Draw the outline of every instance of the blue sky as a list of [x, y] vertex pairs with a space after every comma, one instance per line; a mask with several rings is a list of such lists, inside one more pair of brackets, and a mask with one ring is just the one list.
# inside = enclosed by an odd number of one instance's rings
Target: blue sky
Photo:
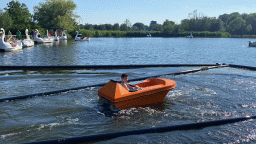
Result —
[[[81, 17], [76, 21], [82, 24], [88, 23], [93, 24], [112, 24], [117, 23], [122, 24], [128, 18], [132, 24], [139, 22], [149, 25], [151, 20], [157, 21], [157, 23], [162, 24], [167, 19], [178, 23], [182, 20], [188, 17], [188, 14], [196, 10], [198, 15], [202, 14], [209, 17], [217, 17], [223, 13], [229, 14], [233, 12], [246, 13], [256, 13], [256, 0], [213, 0], [209, 1], [205, 0], [124, 0], [72, 0], [77, 5], [77, 9], [74, 11]], [[45, 3], [45, 0], [17, 0], [21, 3], [25, 3], [29, 10], [33, 15], [33, 7], [37, 5], [41, 2]], [[0, 8], [2, 9], [8, 5], [6, 4], [12, 0], [0, 0]]]

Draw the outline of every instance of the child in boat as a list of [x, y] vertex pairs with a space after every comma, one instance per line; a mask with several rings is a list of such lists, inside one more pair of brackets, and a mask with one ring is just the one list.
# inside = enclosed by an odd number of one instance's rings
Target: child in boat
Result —
[[126, 74], [122, 74], [121, 77], [122, 81], [121, 84], [124, 88], [128, 90], [128, 91], [136, 89], [134, 90], [141, 90], [143, 89], [137, 86], [133, 87], [132, 88], [130, 84], [127, 84], [128, 78], [129, 76]]
[[17, 45], [17, 40], [16, 42], [15, 38], [12, 37], [12, 39], [11, 46], [14, 47]]

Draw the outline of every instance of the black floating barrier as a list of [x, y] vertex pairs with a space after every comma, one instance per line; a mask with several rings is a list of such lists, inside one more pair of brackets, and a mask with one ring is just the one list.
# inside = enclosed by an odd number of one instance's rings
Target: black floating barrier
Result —
[[0, 99], [0, 102], [10, 101], [23, 99], [35, 97], [39, 96], [43, 96], [48, 95], [60, 93], [74, 90], [84, 89], [89, 87], [93, 87], [102, 86], [106, 84], [107, 83], [100, 83], [102, 84], [92, 85], [81, 87], [72, 88], [60, 90], [47, 92], [33, 94], [21, 96], [13, 97], [6, 98]]
[[[48, 95], [55, 94], [59, 93], [64, 92], [75, 90], [84, 89], [89, 87], [93, 87], [102, 86], [106, 84], [107, 83], [102, 83], [100, 84], [92, 85], [80, 87], [66, 89], [54, 91], [39, 93], [33, 94], [22, 96], [12, 97], [0, 99], [0, 102], [10, 101], [29, 98], [40, 96], [43, 96]], [[184, 71], [179, 72], [175, 73], [165, 74], [158, 75], [147, 77], [140, 78], [134, 79], [129, 80], [129, 82], [143, 80], [151, 78], [154, 78], [159, 77], [165, 75], [178, 75], [191, 73], [198, 72], [198, 71], [210, 69], [222, 67], [226, 67], [228, 65], [223, 65], [221, 66], [217, 66], [205, 67], [197, 69]], [[116, 81], [120, 83], [122, 81]]]
[[251, 119], [256, 119], [256, 116], [252, 116], [250, 117], [242, 117], [227, 119], [211, 121], [209, 121], [194, 123], [178, 125], [162, 127], [145, 129], [135, 130], [128, 131], [116, 132], [104, 134], [92, 135], [79, 137], [67, 138], [51, 140], [34, 142], [25, 144], [54, 144], [59, 143], [63, 144], [68, 143], [77, 143], [94, 142], [106, 140], [108, 140], [119, 137], [126, 136], [143, 134], [154, 133], [159, 133], [175, 131], [180, 130], [192, 130], [201, 129], [206, 127], [223, 125], [225, 124], [234, 123]]
[[[4, 98], [0, 99], [0, 102], [10, 101], [24, 99], [29, 98], [42, 96], [54, 94], [70, 91], [75, 90], [84, 89], [89, 87], [93, 87], [102, 86], [106, 84], [107, 83], [102, 83], [100, 84], [92, 85], [80, 87], [66, 89], [54, 91], [39, 93], [27, 95], [14, 97]], [[197, 69], [184, 71], [179, 72], [175, 73], [165, 74], [158, 75], [147, 77], [140, 78], [134, 79], [129, 80], [129, 82], [133, 81], [137, 81], [144, 80], [146, 79], [159, 77], [165, 75], [178, 75], [191, 73], [198, 72], [198, 71], [210, 69], [222, 67], [226, 67], [226, 65], [221, 65], [223, 66], [217, 66], [205, 67]], [[116, 81], [120, 83], [122, 81]]]
[[216, 66], [216, 64], [149, 64], [147, 65], [82, 65], [64, 66], [0, 66], [0, 70], [66, 70], [83, 69], [116, 69], [127, 68], [125, 69], [132, 68], [138, 68], [155, 67], [193, 67], [210, 66]]
[[254, 70], [255, 72], [256, 68], [256, 67], [253, 67], [240, 65], [229, 64], [230, 67], [236, 68], [240, 68], [245, 69]]

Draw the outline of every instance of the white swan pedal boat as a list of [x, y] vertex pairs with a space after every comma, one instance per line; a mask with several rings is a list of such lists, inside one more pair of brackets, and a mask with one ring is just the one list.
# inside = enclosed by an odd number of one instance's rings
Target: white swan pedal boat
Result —
[[59, 40], [67, 40], [67, 36], [65, 32], [67, 31], [65, 30], [63, 30], [61, 34], [61, 37], [59, 37]]
[[5, 35], [5, 30], [2, 28], [0, 28], [0, 51], [8, 51], [6, 52], [18, 50], [22, 49], [22, 45], [23, 46], [21, 41], [17, 41], [16, 45], [14, 47], [10, 44], [13, 42], [6, 42], [4, 41]]
[[30, 39], [29, 35], [28, 34], [28, 29], [25, 30], [26, 37], [27, 38], [22, 41], [23, 47], [27, 47], [34, 46], [34, 41]]
[[186, 38], [193, 38], [192, 31], [190, 35], [191, 36], [186, 36]]
[[46, 43], [51, 43], [55, 40], [54, 39], [49, 37], [47, 32], [47, 37], [43, 38], [39, 37], [38, 38], [39, 32], [36, 28], [35, 33], [35, 35], [34, 42], [39, 44]]
[[81, 33], [80, 35], [77, 30], [76, 33], [77, 33], [75, 37], [75, 41], [90, 41], [90, 37], [83, 37]]
[[55, 31], [55, 35], [54, 39], [55, 41], [59, 41], [59, 37], [57, 35], [57, 31]]

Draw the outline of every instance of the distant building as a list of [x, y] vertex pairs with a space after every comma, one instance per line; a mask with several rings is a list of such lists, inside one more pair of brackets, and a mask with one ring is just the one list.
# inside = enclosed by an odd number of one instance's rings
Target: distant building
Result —
[[150, 23], [149, 27], [149, 31], [151, 31], [151, 26], [158, 23], [156, 22], [158, 21], [153, 21], [153, 19]]

